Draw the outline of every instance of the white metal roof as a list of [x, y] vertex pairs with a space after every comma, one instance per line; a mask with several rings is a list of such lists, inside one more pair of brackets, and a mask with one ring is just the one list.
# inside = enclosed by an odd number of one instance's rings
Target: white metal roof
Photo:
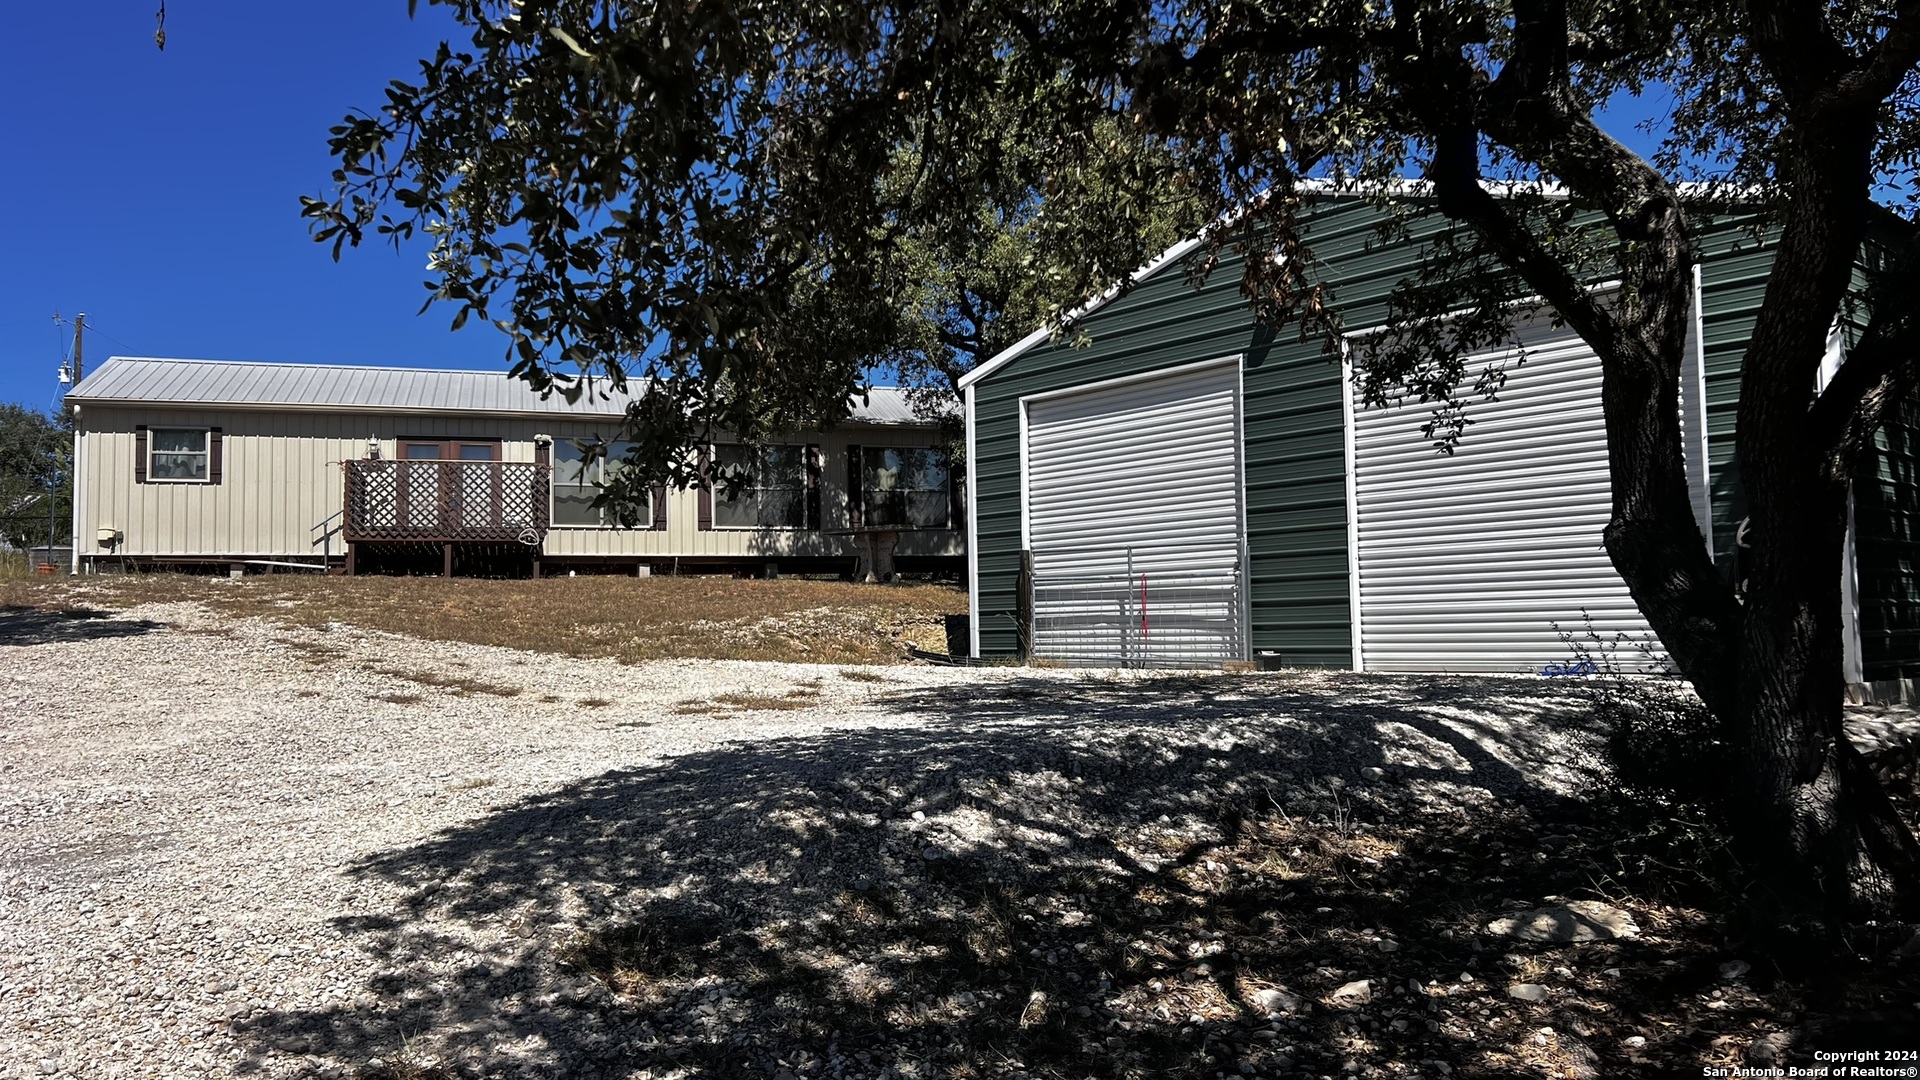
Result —
[[[602, 379], [571, 404], [558, 392], [542, 397], [522, 381], [496, 371], [464, 371], [362, 366], [125, 357], [110, 358], [67, 394], [67, 400], [79, 404], [172, 405], [320, 411], [361, 410], [440, 414], [505, 413], [528, 415], [594, 417], [623, 415], [633, 393], [616, 391]], [[924, 424], [901, 388], [877, 387], [854, 399], [850, 422], [868, 424]]]

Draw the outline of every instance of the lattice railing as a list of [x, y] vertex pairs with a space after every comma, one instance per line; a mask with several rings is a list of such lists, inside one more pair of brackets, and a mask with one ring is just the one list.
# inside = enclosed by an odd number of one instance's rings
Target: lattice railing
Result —
[[345, 462], [345, 498], [342, 528], [346, 541], [502, 541], [541, 545], [550, 523], [550, 466], [520, 462], [479, 462], [444, 460], [355, 460]]

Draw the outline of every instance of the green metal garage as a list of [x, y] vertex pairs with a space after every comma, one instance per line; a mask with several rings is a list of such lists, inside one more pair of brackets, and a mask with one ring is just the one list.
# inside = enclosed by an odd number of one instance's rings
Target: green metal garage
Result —
[[[1474, 425], [1454, 456], [1438, 456], [1419, 430], [1427, 408], [1358, 409], [1345, 371], [1314, 341], [1258, 324], [1240, 290], [1240, 268], [1227, 256], [1196, 288], [1189, 261], [1209, 255], [1198, 237], [1174, 248], [1076, 317], [1073, 336], [1037, 331], [964, 378], [968, 444], [969, 565], [974, 653], [1073, 664], [1168, 667], [1270, 657], [1276, 664], [1386, 671], [1537, 672], [1570, 659], [1555, 624], [1652, 638], [1600, 546], [1610, 507], [1597, 358], [1572, 332], [1542, 317], [1515, 328], [1527, 354], [1497, 399], [1471, 409]], [[1740, 504], [1732, 441], [1740, 360], [1773, 255], [1749, 219], [1723, 218], [1702, 229], [1694, 327], [1682, 381], [1682, 422], [1697, 515], [1723, 565], [1733, 558]], [[1874, 466], [1856, 489], [1847, 567], [1849, 682], [1872, 685], [1877, 696], [1910, 696], [1920, 673], [1920, 575], [1916, 575], [1916, 510], [1920, 505], [1920, 403], [1880, 433]], [[1303, 214], [1305, 238], [1353, 338], [1384, 322], [1389, 291], [1417, 265], [1419, 243], [1382, 243], [1379, 209], [1360, 199], [1327, 193]], [[1850, 325], [1842, 322], [1832, 339], [1829, 373], [1842, 361]]]

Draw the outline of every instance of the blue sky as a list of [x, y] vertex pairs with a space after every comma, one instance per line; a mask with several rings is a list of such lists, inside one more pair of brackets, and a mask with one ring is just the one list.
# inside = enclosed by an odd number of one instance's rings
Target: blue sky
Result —
[[486, 326], [448, 333], [451, 308], [422, 314], [425, 250], [374, 246], [344, 253], [340, 265], [307, 237], [297, 197], [323, 192], [330, 173], [326, 130], [353, 105], [374, 105], [388, 79], [410, 76], [451, 26], [443, 10], [426, 5], [409, 21], [406, 0], [352, 0], [320, 6], [271, 0], [174, 0], [168, 5], [166, 50], [153, 45], [155, 0], [65, 0], [53, 4], [8, 4], [6, 33], [0, 35], [0, 142], [13, 165], [0, 171], [0, 204], [8, 212], [0, 238], [0, 400], [45, 409], [55, 399], [55, 372], [72, 330], [56, 331], [51, 316], [88, 313], [88, 368], [116, 354], [504, 369], [502, 335]]
[[[0, 172], [0, 203], [8, 212], [0, 238], [0, 400], [47, 410], [57, 398], [56, 370], [72, 336], [52, 318], [88, 314], [87, 359], [90, 370], [113, 354], [506, 370], [503, 336], [478, 322], [457, 334], [448, 331], [451, 307], [416, 315], [425, 299], [425, 249], [417, 244], [398, 254], [379, 244], [347, 251], [339, 264], [308, 238], [297, 197], [325, 192], [332, 163], [326, 151], [327, 130], [352, 106], [376, 104], [388, 79], [413, 77], [417, 64], [453, 27], [443, 10], [424, 4], [410, 21], [405, 0], [351, 0], [318, 6], [271, 0], [175, 0], [168, 9], [166, 50], [153, 46], [155, 0], [64, 0], [55, 4], [11, 4], [0, 44], [0, 138], [15, 166]], [[1616, 132], [1640, 143], [1623, 122]]]

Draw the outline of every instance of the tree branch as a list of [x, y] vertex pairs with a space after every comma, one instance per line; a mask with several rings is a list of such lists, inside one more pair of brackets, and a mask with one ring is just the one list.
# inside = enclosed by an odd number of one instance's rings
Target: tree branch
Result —
[[[1467, 223], [1580, 334], [1603, 360], [1602, 402], [1607, 421], [1614, 511], [1605, 535], [1607, 549], [1630, 590], [1710, 709], [1725, 718], [1740, 715], [1736, 657], [1743, 619], [1740, 607], [1717, 573], [1694, 517], [1681, 457], [1678, 403], [1679, 362], [1686, 333], [1693, 249], [1684, 212], [1671, 185], [1646, 162], [1606, 134], [1573, 100], [1567, 66], [1568, 21], [1558, 0], [1522, 0], [1514, 63], [1499, 84], [1473, 85], [1480, 74], [1457, 44], [1437, 43], [1426, 33], [1395, 71], [1406, 109], [1436, 135], [1430, 175], [1442, 212]], [[1580, 198], [1604, 212], [1621, 244], [1625, 293], [1612, 308], [1603, 304], [1559, 257], [1480, 182], [1480, 140], [1483, 133], [1563, 180]]]
[[1486, 96], [1490, 100], [1507, 102], [1538, 101], [1554, 96], [1564, 84], [1570, 64], [1565, 0], [1514, 0], [1514, 54], [1489, 87]]
[[1920, 0], [1909, 0], [1897, 9], [1893, 24], [1853, 71], [1839, 80], [1832, 93], [1835, 102], [1845, 107], [1876, 105], [1895, 92], [1920, 61]]
[[1617, 334], [1612, 317], [1599, 303], [1592, 293], [1553, 255], [1530, 229], [1515, 219], [1482, 184], [1478, 161], [1478, 136], [1471, 128], [1458, 128], [1436, 139], [1436, 150], [1429, 173], [1442, 214], [1471, 224], [1576, 331], [1605, 356]]
[[1755, 50], [1779, 82], [1791, 102], [1810, 104], [1813, 98], [1831, 90], [1836, 80], [1852, 66], [1851, 57], [1834, 35], [1825, 18], [1825, 5], [1819, 0], [1749, 0], [1749, 27]]
[[1920, 321], [1909, 300], [1920, 283], [1920, 267], [1912, 253], [1903, 253], [1891, 267], [1881, 269], [1870, 296], [1873, 312], [1859, 340], [1848, 351], [1845, 361], [1811, 407], [1806, 421], [1814, 444], [1835, 479], [1850, 480], [1854, 467], [1893, 408], [1920, 383]]
[[1146, 65], [1159, 65], [1183, 75], [1211, 76], [1218, 73], [1228, 60], [1244, 54], [1282, 56], [1338, 44], [1352, 44], [1352, 35], [1336, 32], [1332, 24], [1317, 27], [1305, 25], [1293, 20], [1274, 20], [1265, 13], [1246, 9], [1252, 19], [1246, 27], [1209, 35], [1199, 47], [1183, 55], [1169, 45], [1156, 50], [1134, 66], [1136, 76]]
[[966, 354], [977, 362], [982, 348], [982, 340], [978, 335], [959, 332], [940, 327], [935, 332], [940, 343], [957, 352]]

